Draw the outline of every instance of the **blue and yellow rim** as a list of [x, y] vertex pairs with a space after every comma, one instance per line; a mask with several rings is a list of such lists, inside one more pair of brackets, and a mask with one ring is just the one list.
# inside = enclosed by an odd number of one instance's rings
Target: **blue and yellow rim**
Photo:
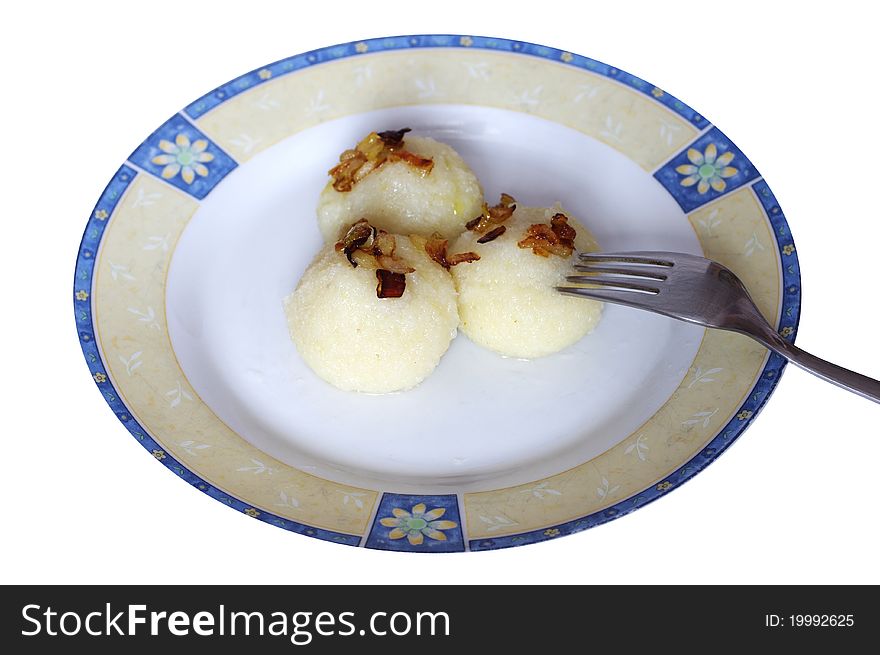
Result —
[[[389, 541], [379, 528], [382, 520], [396, 507], [444, 507], [446, 519], [460, 527], [449, 530], [449, 538], [438, 551], [487, 550], [544, 541], [599, 525], [627, 514], [669, 493], [709, 465], [743, 433], [761, 410], [780, 379], [786, 360], [775, 354], [770, 354], [755, 384], [734, 416], [698, 454], [653, 486], [597, 512], [570, 521], [512, 535], [466, 540], [460, 526], [463, 510], [455, 496], [424, 496], [384, 493], [378, 501], [367, 533], [358, 535], [311, 526], [254, 507], [206, 481], [165, 450], [131, 414], [112, 383], [96, 341], [91, 300], [96, 258], [110, 217], [124, 193], [139, 175], [160, 175], [150, 164], [152, 139], [148, 139], [137, 148], [109, 182], [90, 215], [77, 254], [73, 293], [75, 320], [82, 349], [91, 374], [106, 402], [125, 427], [152, 456], [188, 484], [248, 516], [300, 534], [348, 545], [407, 551], [405, 540]], [[191, 131], [197, 131], [191, 123], [239, 94], [284, 75], [325, 63], [370, 53], [429, 48], [468, 48], [513, 53], [560, 62], [611, 79], [648, 97], [676, 113], [700, 131], [695, 140], [657, 170], [653, 175], [671, 194], [687, 214], [714, 199], [682, 187], [672, 171], [686, 162], [688, 148], [702, 150], [707, 142], [723, 142], [745, 165], [735, 184], [727, 186], [725, 194], [740, 187], [749, 188], [762, 207], [772, 228], [780, 262], [783, 292], [778, 330], [792, 342], [797, 332], [801, 303], [801, 287], [798, 260], [786, 219], [773, 193], [754, 167], [727, 137], [690, 107], [642, 79], [592, 59], [545, 46], [499, 38], [461, 35], [414, 35], [372, 39], [327, 47], [287, 58], [238, 77], [194, 101], [156, 131], [167, 129], [175, 123], [186, 123]], [[199, 186], [178, 188], [197, 198], [204, 198], [237, 164], [233, 158], [212, 144], [221, 165]]]

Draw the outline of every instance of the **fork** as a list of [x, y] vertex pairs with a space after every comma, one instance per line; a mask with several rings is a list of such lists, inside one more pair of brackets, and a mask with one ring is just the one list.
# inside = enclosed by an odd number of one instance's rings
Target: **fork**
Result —
[[582, 274], [566, 276], [568, 282], [589, 286], [560, 286], [555, 288], [564, 294], [588, 298], [646, 310], [698, 325], [736, 332], [748, 336], [797, 366], [825, 380], [880, 404], [880, 381], [868, 377], [823, 360], [792, 345], [776, 332], [759, 312], [743, 283], [731, 270], [716, 262], [690, 254], [654, 251], [581, 253], [574, 269]]

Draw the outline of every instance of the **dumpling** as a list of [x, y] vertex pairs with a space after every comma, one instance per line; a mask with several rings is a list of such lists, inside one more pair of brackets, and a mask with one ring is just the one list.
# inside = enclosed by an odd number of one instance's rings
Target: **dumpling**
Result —
[[369, 134], [355, 149], [345, 151], [340, 157], [340, 163], [330, 171], [331, 179], [322, 192], [317, 207], [318, 223], [325, 242], [332, 243], [341, 237], [341, 232], [358, 219], [367, 218], [375, 227], [399, 234], [415, 234], [428, 237], [436, 232], [447, 238], [454, 238], [464, 231], [465, 223], [481, 212], [483, 194], [479, 181], [461, 157], [449, 146], [427, 137], [403, 136], [409, 129]]
[[503, 195], [501, 204], [487, 209], [479, 221], [475, 220], [453, 245], [454, 251], [473, 251], [479, 255], [478, 261], [450, 269], [459, 293], [458, 306], [462, 330], [473, 342], [506, 356], [529, 359], [544, 356], [562, 350], [593, 330], [601, 316], [602, 304], [595, 301], [565, 296], [554, 290], [570, 272], [573, 248], [583, 251], [597, 251], [597, 244], [589, 232], [557, 208], [515, 207], [513, 198]]
[[403, 390], [416, 386], [434, 370], [455, 335], [459, 321], [456, 304], [456, 293], [451, 276], [427, 256], [423, 246], [414, 244], [410, 238], [378, 231], [364, 220], [353, 225], [339, 244], [328, 244], [321, 250], [305, 272], [294, 291], [284, 302], [289, 332], [303, 360], [318, 376], [339, 389], [379, 394]]

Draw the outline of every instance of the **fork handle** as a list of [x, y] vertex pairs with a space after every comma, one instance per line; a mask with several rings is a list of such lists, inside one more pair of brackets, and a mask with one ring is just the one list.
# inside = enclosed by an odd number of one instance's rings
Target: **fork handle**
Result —
[[872, 401], [880, 403], [880, 381], [855, 372], [832, 363], [815, 356], [787, 342], [768, 326], [765, 334], [748, 334], [770, 349], [785, 357], [791, 363], [815, 375], [820, 378]]

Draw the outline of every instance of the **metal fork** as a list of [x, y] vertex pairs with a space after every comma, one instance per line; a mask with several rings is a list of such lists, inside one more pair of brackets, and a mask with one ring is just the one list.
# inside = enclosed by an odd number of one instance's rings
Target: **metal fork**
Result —
[[580, 263], [573, 267], [582, 274], [566, 276], [566, 281], [591, 287], [555, 287], [562, 293], [643, 309], [702, 326], [738, 332], [755, 340], [799, 367], [823, 379], [880, 404], [880, 381], [873, 379], [818, 358], [789, 343], [772, 328], [759, 312], [740, 279], [727, 268], [716, 262], [695, 255], [667, 252], [638, 251], [634, 252], [584, 253], [579, 255]]

